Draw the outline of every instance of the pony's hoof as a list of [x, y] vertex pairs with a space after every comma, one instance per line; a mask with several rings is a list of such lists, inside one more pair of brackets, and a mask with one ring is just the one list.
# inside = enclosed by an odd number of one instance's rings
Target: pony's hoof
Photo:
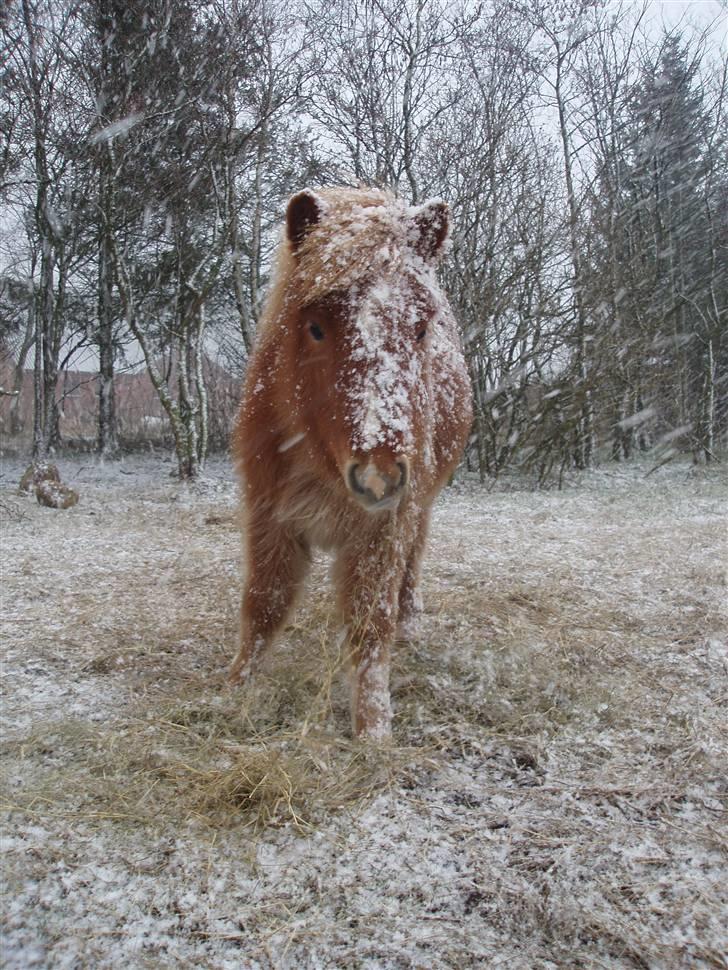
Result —
[[400, 620], [397, 625], [395, 637], [396, 641], [410, 641], [416, 638], [420, 629], [420, 615], [416, 613]]
[[228, 682], [234, 686], [242, 686], [249, 682], [251, 675], [251, 666], [249, 662], [239, 661], [236, 659], [230, 669], [228, 675]]
[[355, 727], [354, 733], [357, 740], [369, 743], [381, 744], [391, 741], [392, 734], [391, 717], [382, 716], [361, 720]]
[[372, 745], [386, 745], [391, 743], [392, 739], [391, 726], [373, 728], [363, 729], [358, 732], [356, 736], [357, 741]]

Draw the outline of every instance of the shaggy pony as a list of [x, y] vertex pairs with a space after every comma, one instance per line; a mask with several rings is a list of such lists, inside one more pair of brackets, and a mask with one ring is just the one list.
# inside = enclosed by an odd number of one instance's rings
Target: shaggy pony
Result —
[[448, 235], [449, 214], [440, 200], [409, 208], [390, 194], [366, 188], [298, 192], [289, 202], [276, 271], [247, 373], [242, 404], [234, 436], [234, 453], [243, 484], [247, 575], [243, 594], [240, 648], [230, 675], [235, 682], [249, 677], [292, 609], [306, 573], [313, 544], [335, 552], [334, 577], [352, 672], [352, 719], [354, 734], [383, 739], [391, 730], [389, 675], [391, 647], [396, 633], [405, 634], [420, 608], [417, 584], [432, 502], [457, 466], [472, 420], [470, 384], [453, 316], [434, 274]]

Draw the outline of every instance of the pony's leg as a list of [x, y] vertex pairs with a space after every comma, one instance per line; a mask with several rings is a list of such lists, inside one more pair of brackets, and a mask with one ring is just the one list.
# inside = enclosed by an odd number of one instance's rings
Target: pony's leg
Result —
[[389, 681], [391, 650], [396, 623], [397, 596], [405, 563], [389, 555], [372, 555], [366, 544], [357, 544], [355, 548], [344, 549], [336, 566], [340, 607], [347, 630], [351, 671], [351, 708], [353, 733], [357, 736], [380, 740], [391, 735], [391, 711]]
[[261, 657], [285, 621], [294, 605], [310, 562], [309, 548], [297, 536], [271, 525], [269, 521], [249, 524], [247, 540], [247, 575], [242, 598], [240, 646], [230, 672], [231, 682], [244, 682], [255, 669]]
[[398, 614], [397, 639], [407, 639], [415, 634], [417, 625], [417, 619], [422, 610], [422, 598], [419, 588], [420, 567], [424, 552], [429, 525], [430, 513], [430, 508], [426, 508], [421, 514], [418, 521], [416, 534], [407, 559], [398, 599]]

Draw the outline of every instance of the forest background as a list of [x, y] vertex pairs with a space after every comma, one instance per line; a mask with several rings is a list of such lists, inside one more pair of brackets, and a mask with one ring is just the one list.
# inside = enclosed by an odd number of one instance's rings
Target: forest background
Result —
[[654, 4], [535, 0], [447, 3], [440, 0], [212, 0], [15, 0], [0, 11], [0, 353], [0, 419], [6, 440], [42, 459], [63, 445], [83, 445], [110, 457], [132, 444], [173, 441], [181, 478], [199, 476], [211, 449], [226, 447], [286, 200], [301, 187], [360, 182], [389, 187], [413, 205], [438, 195], [451, 205], [454, 231], [441, 275], [461, 323], [476, 407], [467, 464], [485, 482], [516, 466], [542, 484], [560, 480], [568, 470], [648, 453], [657, 465], [683, 452], [706, 464], [718, 458], [728, 442], [728, 60], [715, 39], [727, 12], [720, 4], [700, 4], [704, 20], [660, 25]]

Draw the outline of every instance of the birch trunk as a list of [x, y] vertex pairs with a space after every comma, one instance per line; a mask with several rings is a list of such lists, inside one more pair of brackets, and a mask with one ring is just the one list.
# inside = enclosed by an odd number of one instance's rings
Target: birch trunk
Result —
[[206, 319], [205, 315], [204, 304], [200, 304], [197, 310], [195, 348], [195, 383], [198, 405], [199, 434], [198, 439], [198, 466], [200, 471], [204, 470], [208, 447], [209, 433], [209, 418], [208, 395], [203, 370], [203, 355], [202, 351]]
[[99, 373], [98, 452], [106, 458], [117, 453], [118, 445], [116, 418], [114, 376], [113, 315], [112, 293], [113, 279], [113, 261], [110, 238], [112, 227], [113, 189], [110, 178], [108, 154], [104, 151], [102, 157], [102, 171], [100, 175], [100, 193], [101, 223], [98, 252], [98, 327]]
[[14, 369], [13, 394], [9, 412], [10, 432], [12, 436], [19, 436], [23, 430], [23, 425], [20, 408], [25, 374], [25, 366], [28, 355], [35, 343], [35, 293], [31, 282], [25, 332]]

